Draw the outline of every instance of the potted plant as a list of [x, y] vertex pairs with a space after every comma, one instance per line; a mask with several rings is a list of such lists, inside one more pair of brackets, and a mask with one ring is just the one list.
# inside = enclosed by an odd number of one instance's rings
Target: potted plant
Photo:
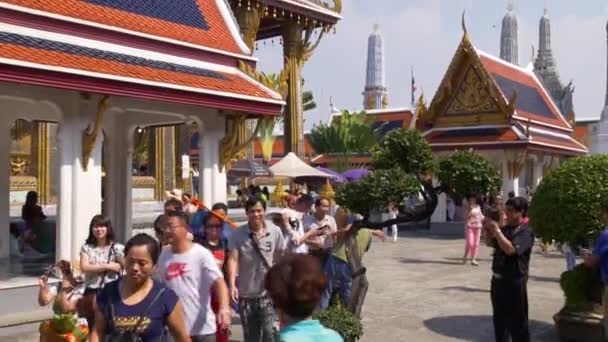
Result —
[[[575, 157], [566, 161], [560, 167], [543, 178], [536, 191], [529, 210], [530, 223], [535, 235], [545, 241], [554, 240], [559, 243], [566, 243], [572, 247], [582, 246], [595, 239], [602, 228], [599, 219], [599, 211], [602, 200], [608, 198], [608, 156], [602, 155]], [[565, 306], [553, 317], [561, 339], [567, 341], [603, 341], [601, 294], [603, 286], [597, 269], [590, 269], [583, 265], [579, 265], [572, 271], [564, 272], [561, 276], [560, 283], [565, 295]]]
[[341, 302], [338, 296], [334, 296], [332, 299], [331, 304], [327, 309], [315, 313], [314, 317], [319, 320], [322, 325], [337, 332], [341, 335], [345, 342], [355, 342], [361, 338], [363, 334], [363, 328], [360, 320], [349, 311]]

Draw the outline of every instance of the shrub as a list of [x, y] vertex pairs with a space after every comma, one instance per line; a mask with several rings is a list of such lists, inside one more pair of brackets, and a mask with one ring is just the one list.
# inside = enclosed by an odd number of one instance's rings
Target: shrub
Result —
[[572, 271], [563, 272], [560, 279], [560, 285], [565, 295], [566, 301], [564, 309], [571, 312], [590, 312], [602, 313], [602, 294], [603, 286], [598, 269], [592, 269], [582, 264], [578, 264]]
[[480, 155], [472, 151], [468, 151], [460, 150], [440, 162], [437, 177], [444, 191], [456, 199], [461, 199], [470, 193], [478, 193], [482, 194], [495, 193], [499, 190], [502, 182], [500, 174], [497, 168]]
[[530, 224], [536, 236], [546, 241], [554, 240], [567, 243], [573, 247], [582, 245], [595, 238], [602, 228], [599, 219], [599, 211], [601, 200], [608, 198], [608, 155], [594, 155], [573, 158], [566, 161], [558, 168], [543, 178], [534, 195], [529, 209]]
[[336, 300], [326, 309], [318, 312], [313, 316], [320, 321], [320, 323], [324, 326], [335, 331], [341, 335], [345, 342], [355, 342], [363, 336], [363, 328], [360, 320], [353, 315], [350, 311], [341, 304], [340, 300]]

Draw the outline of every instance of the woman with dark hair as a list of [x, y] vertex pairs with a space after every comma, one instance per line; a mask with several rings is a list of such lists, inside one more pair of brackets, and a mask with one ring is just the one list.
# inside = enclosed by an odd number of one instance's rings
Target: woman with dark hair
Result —
[[478, 266], [478, 263], [476, 259], [478, 255], [480, 246], [482, 222], [484, 218], [481, 207], [482, 202], [480, 194], [469, 194], [467, 197], [467, 205], [465, 209], [465, 250], [463, 260], [463, 264], [466, 264], [469, 256], [471, 260], [471, 265]]
[[125, 248], [126, 260], [126, 275], [119, 280], [109, 283], [97, 296], [95, 307], [95, 325], [90, 336], [90, 342], [98, 342], [110, 340], [152, 342], [163, 341], [167, 326], [175, 342], [191, 342], [185, 327], [182, 307], [175, 292], [153, 278], [160, 253], [159, 245], [155, 239], [143, 233], [134, 236], [128, 241]]
[[[195, 242], [200, 244], [212, 253], [217, 263], [225, 278], [224, 265], [227, 249], [227, 240], [222, 237], [222, 230], [224, 223], [220, 215], [222, 215], [215, 210], [211, 210], [203, 220], [203, 227], [204, 233], [203, 237], [195, 238]], [[216, 342], [229, 342], [229, 336], [228, 331], [222, 329], [218, 322], [216, 329]], [[217, 294], [212, 287], [211, 294], [211, 298], [210, 302], [212, 311], [218, 316], [220, 309], [221, 309]]]
[[[84, 302], [92, 304], [96, 294], [106, 284], [117, 279], [124, 268], [124, 246], [114, 241], [114, 236], [110, 219], [102, 215], [97, 215], [92, 218], [89, 228], [89, 234], [80, 252], [80, 267], [85, 276], [86, 288]], [[88, 311], [83, 313], [89, 322], [90, 327], [93, 322], [93, 316], [92, 305], [87, 305]]]
[[320, 321], [311, 319], [313, 312], [320, 302], [322, 294], [328, 283], [326, 275], [322, 272], [318, 259], [312, 256], [301, 254], [296, 254], [283, 258], [268, 271], [265, 280], [265, 286], [271, 298], [276, 311], [280, 319], [285, 325], [280, 333], [280, 342], [306, 341], [325, 342], [342, 342], [343, 338], [336, 332], [321, 325]]
[[40, 205], [38, 205], [38, 195], [36, 191], [29, 191], [26, 196], [26, 200], [24, 205], [22, 207], [22, 218], [27, 225], [34, 218], [39, 218], [43, 221], [46, 217], [44, 214]]

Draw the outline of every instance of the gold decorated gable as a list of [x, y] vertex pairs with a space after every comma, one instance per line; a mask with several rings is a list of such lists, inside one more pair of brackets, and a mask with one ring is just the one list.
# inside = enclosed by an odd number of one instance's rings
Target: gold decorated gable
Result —
[[462, 82], [456, 91], [445, 113], [446, 116], [457, 115], [477, 114], [482, 113], [493, 113], [500, 112], [500, 109], [489, 93], [488, 86], [483, 82], [479, 73], [473, 65], [470, 65], [466, 73]]
[[435, 127], [452, 127], [486, 125], [508, 124], [514, 111], [515, 96], [507, 102], [490, 74], [484, 67], [474, 47], [470, 41], [466, 30], [460, 44], [439, 86], [437, 91], [428, 108], [424, 107], [419, 112], [417, 127], [428, 129]]

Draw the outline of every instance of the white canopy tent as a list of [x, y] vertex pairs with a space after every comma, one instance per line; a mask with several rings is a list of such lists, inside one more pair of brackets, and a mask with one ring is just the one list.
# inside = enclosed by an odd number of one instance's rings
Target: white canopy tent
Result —
[[309, 165], [296, 156], [294, 153], [290, 152], [282, 159], [274, 165], [269, 168], [275, 176], [280, 176], [292, 178], [309, 177], [331, 178], [333, 176], [317, 169]]

